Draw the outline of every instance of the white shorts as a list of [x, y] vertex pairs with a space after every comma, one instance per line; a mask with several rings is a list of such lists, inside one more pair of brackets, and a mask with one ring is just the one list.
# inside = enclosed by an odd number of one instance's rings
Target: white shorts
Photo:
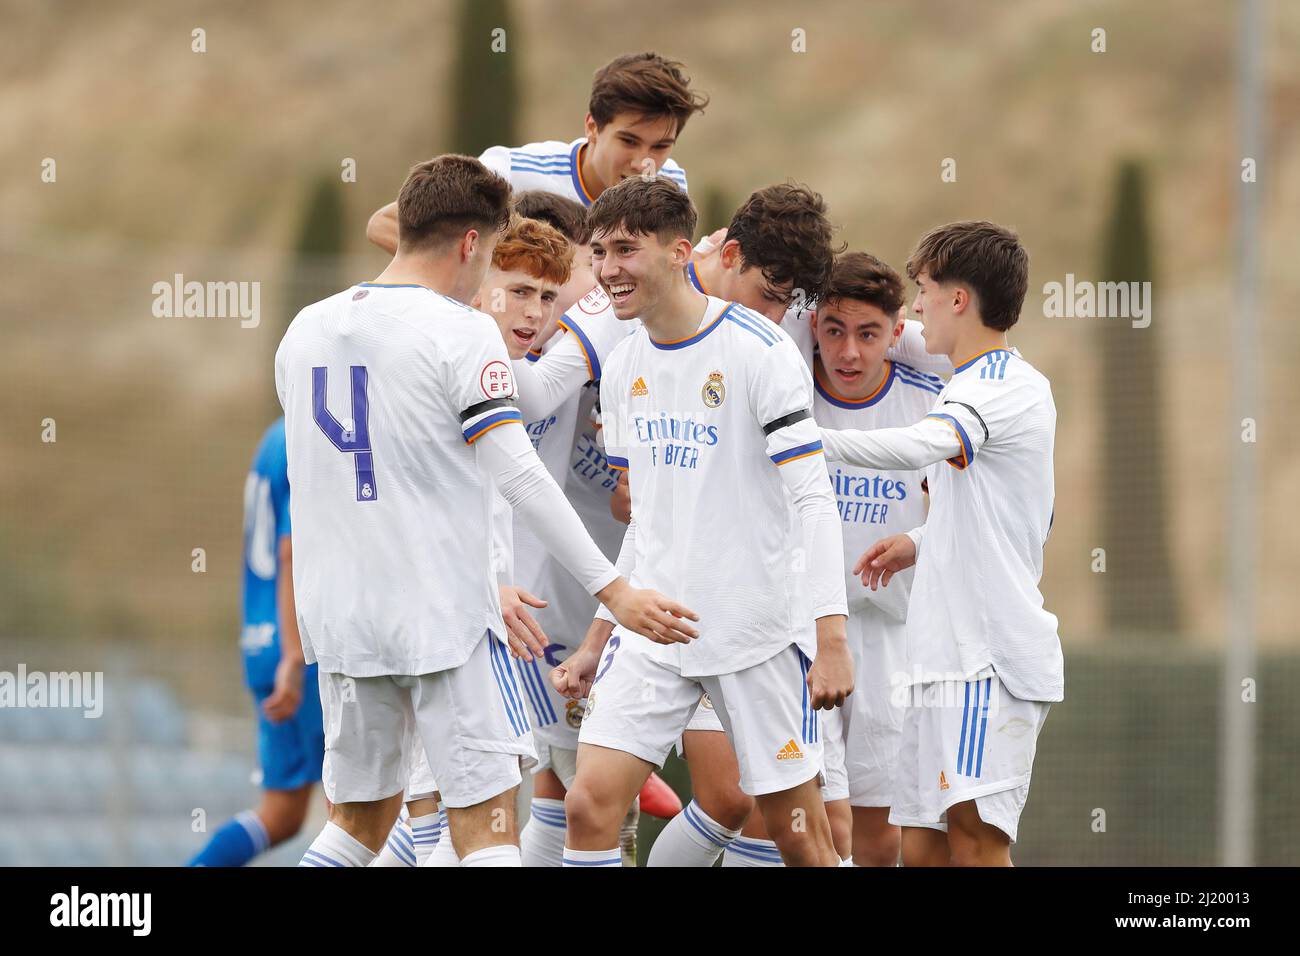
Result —
[[996, 675], [968, 681], [946, 681], [914, 686], [905, 712], [898, 761], [895, 796], [889, 819], [890, 824], [947, 830], [946, 811], [955, 804], [973, 799], [981, 820], [1002, 830], [1014, 843], [1020, 816], [1028, 795], [1036, 742], [1050, 707], [1049, 703], [1023, 700], [1010, 695]]
[[520, 784], [520, 757], [536, 759], [524, 705], [505, 646], [488, 633], [462, 666], [419, 676], [352, 677], [319, 671], [325, 734], [324, 789], [331, 802], [367, 802], [388, 798], [410, 786], [412, 733], [422, 742], [432, 775], [439, 781], [443, 805], [455, 808], [471, 807]]
[[[845, 715], [846, 706], [820, 712], [824, 747], [824, 768], [822, 790], [823, 801], [828, 802], [848, 799], [850, 795], [849, 779], [845, 762]], [[850, 699], [857, 694], [856, 689]]]
[[538, 754], [538, 762], [532, 771], [534, 775], [545, 770], [552, 771], [566, 790], [570, 789], [576, 776], [577, 750], [553, 746], [540, 741], [535, 741]]
[[890, 807], [893, 799], [893, 783], [905, 709], [906, 690], [897, 682], [906, 672], [906, 624], [873, 607], [854, 609], [849, 616], [846, 629], [850, 649], [855, 659], [855, 689], [843, 709], [844, 759], [850, 805], [862, 807]]
[[404, 804], [417, 800], [429, 798], [438, 790], [421, 737], [413, 721], [407, 739], [407, 755], [408, 779], [403, 799]]
[[785, 791], [819, 775], [822, 762], [821, 726], [817, 711], [810, 706], [806, 682], [809, 661], [794, 644], [761, 663], [731, 674], [686, 677], [651, 654], [649, 640], [619, 628], [613, 632], [597, 673], [580, 733], [580, 742], [626, 752], [661, 767], [690, 721], [703, 693], [707, 692], [735, 750], [740, 768], [740, 788], [752, 796]]
[[[576, 751], [579, 730], [585, 711], [585, 702], [566, 698], [552, 687], [549, 676], [554, 666], [546, 659], [527, 662], [513, 657], [513, 664], [517, 673], [517, 680], [522, 690], [538, 748], [545, 744]], [[546, 650], [551, 659], [558, 665], [566, 659], [570, 649], [553, 643]]]

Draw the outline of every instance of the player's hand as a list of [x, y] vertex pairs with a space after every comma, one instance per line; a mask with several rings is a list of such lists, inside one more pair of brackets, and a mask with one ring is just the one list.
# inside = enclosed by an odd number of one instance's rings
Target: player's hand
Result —
[[572, 699], [583, 699], [588, 695], [600, 660], [600, 651], [594, 651], [585, 644], [568, 656], [565, 660], [550, 671], [549, 677], [553, 687], [564, 697]]
[[843, 705], [846, 699], [854, 691], [854, 662], [848, 646], [845, 630], [845, 617], [837, 615], [817, 619], [817, 653], [807, 676], [807, 682], [811, 706], [815, 709], [831, 709]]
[[265, 715], [272, 723], [282, 723], [295, 715], [302, 701], [305, 664], [302, 659], [282, 658], [277, 666], [272, 694], [263, 702], [262, 708]]
[[722, 245], [725, 239], [727, 232], [727, 228], [723, 227], [713, 232], [698, 244], [698, 250], [694, 252], [692, 257], [694, 261], [699, 261], [716, 251], [718, 247]]
[[686, 643], [699, 635], [686, 621], [698, 621], [698, 614], [654, 590], [632, 588], [624, 579], [619, 578], [597, 595], [622, 626], [655, 642], [663, 644]]
[[888, 585], [894, 574], [911, 567], [916, 563], [916, 544], [908, 534], [898, 534], [877, 541], [858, 559], [852, 570], [853, 574], [860, 575], [863, 585], [874, 590]]
[[545, 608], [549, 603], [532, 595], [524, 589], [508, 585], [500, 585], [499, 590], [504, 622], [506, 627], [508, 643], [513, 654], [528, 663], [539, 657], [544, 656], [549, 640], [527, 608]]
[[614, 518], [624, 524], [630, 523], [631, 517], [631, 506], [630, 485], [627, 473], [623, 472], [620, 476], [611, 497], [610, 509]]

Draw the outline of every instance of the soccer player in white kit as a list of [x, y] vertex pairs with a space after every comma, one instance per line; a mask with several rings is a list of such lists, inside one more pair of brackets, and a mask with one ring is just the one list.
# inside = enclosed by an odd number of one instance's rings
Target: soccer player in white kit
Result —
[[[511, 360], [524, 356], [550, 321], [562, 287], [570, 277], [573, 247], [565, 236], [547, 223], [516, 216], [497, 243], [482, 285], [469, 304], [494, 318]], [[507, 638], [516, 658], [517, 682], [526, 701], [533, 696], [527, 669], [546, 650], [547, 638], [528, 608], [544, 608], [548, 602], [537, 597], [518, 581], [514, 550], [514, 528], [509, 506], [495, 494], [493, 557]], [[411, 736], [410, 751], [411, 768], [404, 800], [407, 812], [399, 818], [373, 866], [419, 866], [438, 849], [445, 813], [439, 815], [437, 786], [417, 734]], [[435, 865], [458, 864], [450, 843], [442, 845]], [[541, 453], [538, 437], [530, 437], [547, 469], [560, 484], [564, 478]]]
[[[682, 64], [649, 51], [617, 57], [594, 74], [582, 136], [570, 142], [546, 141], [517, 147], [491, 146], [478, 157], [491, 169], [508, 180], [516, 191], [545, 190], [590, 206], [603, 190], [629, 177], [661, 173], [686, 190], [686, 172], [669, 157], [689, 118], [706, 107], [709, 97], [692, 90]], [[369, 239], [392, 253], [397, 243], [397, 204], [391, 203], [375, 212], [366, 226]]]
[[589, 638], [551, 677], [572, 696], [589, 697], [580, 737], [577, 777], [565, 800], [569, 825], [565, 865], [618, 866], [617, 822], [649, 773], [667, 757], [706, 689], [736, 748], [742, 785], [757, 801], [786, 862], [808, 865], [838, 865], [819, 789], [822, 753], [817, 709], [839, 706], [852, 691], [852, 663], [844, 634], [844, 580], [839, 527], [811, 412], [811, 378], [793, 343], [776, 326], [747, 308], [700, 294], [685, 277], [696, 215], [688, 197], [667, 180], [629, 180], [606, 192], [591, 210], [596, 273], [620, 320], [639, 317], [643, 326], [617, 347], [603, 376], [601, 390], [606, 452], [612, 462], [629, 470], [634, 515], [618, 562], [639, 579], [673, 581], [700, 600], [702, 640], [693, 644], [663, 633], [646, 642], [621, 629], [605, 640]]
[[913, 308], [923, 319], [927, 349], [951, 357], [955, 372], [922, 423], [872, 431], [821, 431], [828, 458], [874, 469], [925, 468], [932, 503], [926, 522], [906, 533], [883, 538], [864, 553], [853, 569], [870, 588], [889, 587], [894, 576], [915, 565], [907, 616], [907, 669], [910, 681], [890, 821], [901, 826], [904, 865], [1007, 865], [1028, 791], [1036, 742], [1051, 703], [1063, 699], [1063, 665], [1056, 617], [1046, 610], [1038, 587], [1054, 509], [1053, 453], [1056, 413], [1048, 380], [1007, 344], [1007, 330], [1016, 324], [1028, 282], [1028, 256], [1014, 232], [986, 221], [965, 221], [937, 228], [921, 239], [906, 268], [919, 287]]
[[[850, 846], [855, 865], [896, 866], [900, 849], [899, 828], [888, 823], [894, 771], [904, 711], [897, 683], [905, 672], [906, 614], [912, 572], [901, 572], [887, 589], [870, 590], [851, 574], [847, 582], [849, 643], [856, 662], [855, 692], [844, 709], [826, 715], [827, 782], [823, 794], [830, 811], [842, 806], [851, 826], [851, 839], [837, 832], [837, 847], [843, 856]], [[868, 253], [848, 252], [837, 257], [828, 289], [810, 323], [816, 339], [814, 418], [823, 429], [872, 429], [911, 425], [925, 418], [944, 382], [885, 355], [902, 334], [903, 281], [891, 267]], [[831, 462], [829, 468], [843, 529], [846, 564], [849, 568], [881, 536], [905, 532], [925, 522], [924, 473], [910, 469], [878, 470]], [[840, 815], [830, 813], [834, 828]]]
[[276, 383], [285, 415], [295, 540], [295, 591], [305, 656], [319, 663], [326, 732], [325, 789], [332, 803], [329, 821], [303, 857], [305, 866], [367, 866], [396, 819], [406, 778], [405, 741], [417, 726], [448, 811], [449, 832], [464, 865], [519, 865], [512, 806], [521, 757], [533, 754], [526, 716], [501, 635], [505, 632], [489, 556], [491, 483], [602, 600], [637, 632], [690, 634], [689, 611], [653, 592], [631, 589], [595, 547], [532, 449], [520, 425], [506, 351], [493, 320], [463, 304], [478, 289], [509, 211], [509, 184], [471, 157], [443, 156], [415, 167], [399, 195], [400, 246], [382, 276], [307, 307], [294, 319], [276, 354]]

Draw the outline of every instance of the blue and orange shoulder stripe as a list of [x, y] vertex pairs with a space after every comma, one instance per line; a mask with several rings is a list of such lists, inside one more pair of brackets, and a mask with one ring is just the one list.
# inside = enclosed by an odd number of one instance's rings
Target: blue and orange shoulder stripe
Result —
[[953, 416], [947, 414], [935, 412], [926, 416], [927, 419], [934, 419], [944, 422], [952, 428], [958, 439], [961, 450], [957, 456], [947, 459], [948, 463], [959, 470], [965, 470], [973, 460], [974, 456], [973, 446], [963, 425]]
[[472, 406], [461, 413], [462, 429], [465, 442], [471, 444], [488, 432], [495, 428], [512, 423], [523, 424], [521, 413], [510, 399], [493, 399]]
[[772, 462], [779, 466], [814, 455], [823, 454], [823, 445], [819, 439], [814, 441], [790, 448], [769, 456]]

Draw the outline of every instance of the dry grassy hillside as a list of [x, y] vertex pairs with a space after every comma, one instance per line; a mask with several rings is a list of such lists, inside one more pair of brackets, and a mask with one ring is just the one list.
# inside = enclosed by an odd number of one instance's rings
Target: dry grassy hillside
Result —
[[[274, 407], [269, 362], [282, 327], [285, 273], [305, 191], [314, 176], [355, 158], [359, 181], [340, 185], [355, 237], [345, 273], [360, 280], [384, 265], [361, 235], [367, 213], [393, 195], [410, 163], [438, 150], [446, 116], [453, 7], [441, 2], [28, 3], [0, 2], [0, 241], [5, 370], [0, 397], [0, 633], [142, 637], [163, 643], [231, 640], [236, 624], [240, 501], [247, 460]], [[1016, 225], [1032, 253], [1031, 293], [1013, 341], [1052, 378], [1059, 410], [1058, 503], [1044, 589], [1069, 641], [1096, 638], [1099, 578], [1087, 569], [1098, 538], [1095, 320], [1042, 318], [1042, 286], [1067, 274], [1094, 275], [1116, 161], [1134, 155], [1149, 164], [1158, 273], [1153, 333], [1163, 343], [1172, 525], [1186, 623], [1199, 640], [1216, 641], [1224, 618], [1224, 507], [1230, 429], [1225, 359], [1234, 331], [1230, 244], [1236, 169], [1232, 93], [1233, 5], [1227, 2], [959, 2], [699, 3], [671, 0], [645, 5], [554, 0], [518, 3], [507, 54], [519, 57], [524, 100], [520, 140], [577, 136], [592, 70], [619, 52], [650, 47], [682, 59], [713, 105], [687, 127], [676, 153], [698, 194], [711, 186], [738, 200], [755, 187], [794, 176], [824, 192], [847, 242], [899, 263], [922, 230], [944, 220], [982, 216]], [[1298, 296], [1296, 211], [1300, 206], [1300, 5], [1277, 3], [1269, 30], [1270, 150], [1260, 170], [1267, 201], [1259, 408], [1260, 591], [1266, 639], [1295, 641], [1293, 580], [1300, 567], [1300, 536], [1274, 513], [1300, 481], [1300, 458], [1281, 413], [1300, 397], [1288, 367], [1300, 343], [1285, 306]], [[154, 318], [152, 285], [179, 272], [188, 278], [262, 282], [262, 324], [246, 330], [234, 319]], [[1089, 52], [1092, 28], [1106, 28], [1108, 53]], [[957, 182], [940, 182], [940, 162], [957, 159]], [[206, 548], [207, 573], [191, 572], [191, 550]], [[190, 52], [193, 28], [206, 29], [207, 53]], [[57, 420], [57, 442], [41, 443], [41, 420]], [[41, 182], [41, 161], [57, 160], [57, 182]], [[806, 31], [807, 53], [790, 51], [794, 29]]]

